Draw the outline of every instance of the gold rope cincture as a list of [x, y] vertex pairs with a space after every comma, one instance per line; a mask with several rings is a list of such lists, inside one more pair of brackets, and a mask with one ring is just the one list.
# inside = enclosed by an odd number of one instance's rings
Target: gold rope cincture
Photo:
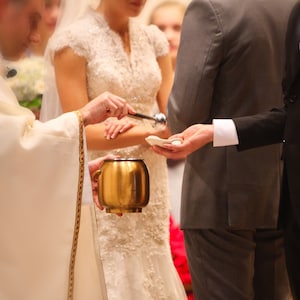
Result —
[[68, 296], [68, 300], [73, 300], [74, 284], [74, 280], [75, 266], [76, 256], [80, 226], [81, 212], [82, 196], [83, 192], [84, 174], [84, 165], [85, 161], [84, 152], [84, 137], [83, 135], [84, 125], [81, 113], [77, 111], [76, 113], [79, 121], [79, 169], [78, 188], [76, 208], [75, 224], [73, 237], [73, 241], [69, 269], [69, 279]]

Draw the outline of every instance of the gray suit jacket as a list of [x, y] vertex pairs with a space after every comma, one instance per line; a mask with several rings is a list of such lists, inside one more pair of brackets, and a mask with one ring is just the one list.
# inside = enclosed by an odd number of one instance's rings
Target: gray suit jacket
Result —
[[[170, 127], [173, 132], [181, 132], [189, 126], [198, 123], [211, 123], [213, 118], [234, 118], [263, 112], [277, 106], [282, 106], [282, 93], [281, 84], [284, 72], [284, 42], [288, 17], [295, 1], [289, 0], [193, 0], [187, 10], [184, 22], [175, 78], [175, 82], [169, 102], [168, 113]], [[217, 148], [208, 145], [187, 158], [183, 187], [181, 224], [184, 229], [223, 228], [251, 229], [258, 228], [273, 228], [277, 225], [280, 191], [281, 163], [280, 164], [281, 147], [276, 145], [240, 152], [235, 147]]]

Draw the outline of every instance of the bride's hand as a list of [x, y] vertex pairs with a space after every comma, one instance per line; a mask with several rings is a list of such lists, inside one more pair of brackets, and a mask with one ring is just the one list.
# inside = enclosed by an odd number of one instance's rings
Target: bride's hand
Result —
[[85, 126], [99, 123], [105, 120], [110, 117], [115, 117], [121, 119], [126, 116], [130, 113], [135, 114], [134, 110], [131, 106], [127, 104], [125, 100], [119, 97], [108, 92], [105, 92], [90, 102], [80, 110], [82, 115]]
[[105, 123], [105, 136], [108, 140], [117, 138], [119, 134], [121, 134], [129, 130], [135, 126], [135, 124], [126, 119], [122, 119], [124, 120], [109, 120], [109, 121]]
[[93, 194], [93, 199], [95, 204], [99, 209], [103, 210], [103, 208], [100, 203], [98, 197], [98, 184], [95, 180], [94, 176], [95, 172], [99, 170], [102, 166], [105, 160], [113, 159], [117, 158], [117, 156], [111, 155], [107, 155], [107, 156], [99, 158], [95, 160], [89, 162], [89, 170], [91, 178]]

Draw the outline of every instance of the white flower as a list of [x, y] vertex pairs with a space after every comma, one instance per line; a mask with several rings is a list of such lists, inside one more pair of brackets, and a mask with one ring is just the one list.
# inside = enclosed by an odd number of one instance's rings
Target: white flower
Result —
[[16, 76], [10, 79], [8, 79], [8, 83], [14, 92], [16, 96], [19, 101], [29, 101], [33, 100], [44, 93], [44, 89], [45, 87], [44, 83], [45, 71], [45, 62], [43, 57], [32, 57], [26, 58], [21, 60], [13, 65], [13, 66], [18, 72]]

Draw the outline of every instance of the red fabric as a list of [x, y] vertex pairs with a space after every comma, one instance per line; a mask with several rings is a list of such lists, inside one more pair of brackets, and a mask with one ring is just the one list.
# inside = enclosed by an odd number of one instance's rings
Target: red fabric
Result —
[[[178, 225], [177, 225], [172, 216], [170, 216], [170, 244], [173, 261], [181, 280], [184, 285], [191, 285], [192, 282], [191, 277], [189, 270], [184, 242], [184, 236]], [[193, 300], [195, 298], [191, 294], [187, 296], [189, 300]]]

